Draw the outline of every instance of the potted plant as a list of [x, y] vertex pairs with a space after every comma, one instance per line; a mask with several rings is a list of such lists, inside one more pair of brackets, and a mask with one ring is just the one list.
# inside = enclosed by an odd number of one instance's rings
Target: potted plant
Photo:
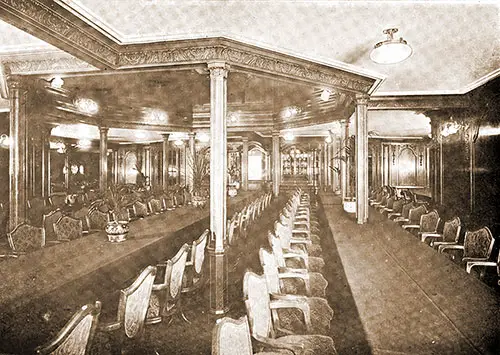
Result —
[[210, 174], [210, 159], [208, 154], [209, 150], [209, 147], [206, 147], [197, 152], [194, 156], [190, 153], [187, 155], [188, 161], [188, 165], [190, 166], [192, 173], [192, 179], [193, 183], [191, 187], [192, 202], [193, 206], [198, 207], [205, 207], [207, 200], [209, 194], [207, 189], [202, 185], [207, 181]]
[[105, 230], [108, 236], [108, 240], [111, 242], [120, 242], [126, 240], [126, 237], [129, 230], [128, 224], [129, 220], [128, 206], [138, 197], [132, 192], [128, 191], [126, 187], [120, 188], [116, 186], [110, 186], [105, 196], [104, 202], [109, 206], [110, 212], [115, 216], [115, 220], [108, 222]]

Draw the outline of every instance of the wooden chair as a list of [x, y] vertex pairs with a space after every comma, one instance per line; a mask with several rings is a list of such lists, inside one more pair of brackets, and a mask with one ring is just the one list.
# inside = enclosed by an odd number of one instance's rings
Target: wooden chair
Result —
[[33, 197], [33, 198], [27, 201], [28, 209], [41, 209], [43, 210], [46, 206], [47, 205], [46, 200], [42, 197]]
[[165, 318], [172, 316], [180, 308], [178, 305], [180, 301], [184, 272], [189, 248], [189, 244], [184, 244], [179, 250], [177, 254], [172, 258], [166, 261], [166, 263], [157, 265], [158, 276], [162, 279], [160, 283], [155, 283], [153, 287], [146, 319], [146, 324], [155, 324], [160, 322]]
[[411, 229], [416, 229], [420, 228], [421, 218], [423, 215], [427, 213], [427, 209], [424, 205], [420, 205], [420, 206], [414, 208], [410, 210], [407, 223], [402, 225], [402, 228], [406, 230]]
[[[308, 272], [304, 270], [290, 269], [286, 270], [280, 269], [278, 272], [278, 266], [275, 258], [273, 254], [263, 248], [259, 249], [259, 257], [266, 281], [267, 285], [267, 289], [272, 298], [278, 295], [287, 295], [287, 299], [299, 299], [307, 303], [311, 312], [311, 328], [315, 334], [327, 334], [330, 328], [330, 323], [333, 317], [333, 311], [324, 297], [312, 297], [310, 293], [302, 293], [296, 288], [287, 289], [283, 283], [292, 278], [299, 279]], [[279, 315], [280, 319], [289, 324], [295, 323], [296, 314], [287, 310], [281, 310]], [[298, 278], [296, 273], [302, 273]]]
[[151, 214], [159, 214], [163, 212], [161, 200], [159, 199], [153, 198], [149, 200], [148, 204], [149, 210]]
[[404, 223], [409, 221], [409, 216], [410, 210], [416, 207], [415, 203], [412, 201], [410, 201], [402, 206], [401, 215], [393, 219], [395, 222], [400, 223], [398, 222]]
[[227, 221], [227, 242], [229, 246], [233, 245], [236, 241], [236, 237], [237, 233], [236, 231], [238, 227], [237, 222], [238, 224], [238, 213], [235, 213], [231, 219]]
[[43, 220], [42, 225], [44, 229], [45, 233], [45, 237], [47, 242], [58, 242], [58, 239], [54, 230], [54, 224], [58, 221], [63, 217], [63, 215], [60, 209], [55, 209], [57, 210], [52, 211], [45, 215], [43, 215]]
[[494, 239], [488, 227], [484, 227], [475, 231], [467, 231], [465, 235], [464, 244], [462, 245], [457, 244], [451, 245], [443, 245], [439, 246], [439, 250], [442, 254], [447, 251], [461, 251], [463, 255], [462, 258], [462, 262], [468, 263], [470, 262], [489, 261], [490, 256], [493, 249]]
[[398, 199], [394, 201], [391, 211], [387, 210], [388, 214], [387, 216], [389, 219], [393, 219], [398, 217], [401, 216], [403, 207], [406, 202], [406, 200], [402, 199]]
[[80, 219], [73, 218], [69, 216], [63, 216], [53, 225], [53, 229], [58, 241], [68, 241], [76, 239], [82, 237], [83, 233], [83, 225]]
[[421, 216], [419, 229], [418, 234], [418, 236], [422, 238], [422, 235], [428, 233], [437, 233], [437, 230], [440, 222], [440, 218], [438, 213], [436, 210], [432, 210], [432, 211], [428, 213]]
[[[242, 355], [250, 355], [254, 354], [252, 348], [252, 343], [247, 316], [244, 316], [237, 320], [227, 317], [225, 317], [217, 321], [212, 333], [212, 355], [233, 355], [237, 354]], [[270, 352], [266, 351], [265, 353], [254, 353], [257, 355], [262, 354], [271, 355], [284, 354], [280, 352]]]
[[136, 218], [143, 218], [149, 216], [147, 204], [144, 203], [140, 201], [135, 201], [132, 206], [133, 210], [133, 217]]
[[[492, 261], [468, 261], [466, 265], [466, 272], [469, 273], [471, 272], [473, 267], [477, 267], [477, 266], [486, 268], [487, 267], [495, 267], [497, 268], [497, 272], [498, 280], [497, 282], [500, 287], [500, 252], [499, 252], [497, 257], [497, 261], [496, 262]], [[481, 272], [481, 276], [485, 273], [483, 272], [485, 271]]]
[[66, 201], [66, 194], [54, 194], [49, 197], [49, 204], [54, 208], [61, 208], [65, 205]]
[[[266, 347], [286, 349], [295, 354], [337, 354], [333, 341], [330, 337], [322, 335], [314, 335], [310, 334], [311, 328], [311, 316], [309, 307], [307, 303], [298, 299], [289, 299], [285, 296], [271, 300], [267, 288], [265, 278], [252, 272], [246, 272], [243, 281], [243, 291], [252, 337], [260, 344]], [[295, 309], [303, 313], [303, 324], [308, 335], [295, 335], [292, 331], [282, 328], [280, 322], [279, 317], [276, 310], [285, 309]], [[289, 335], [278, 337], [275, 336], [278, 331]]]
[[100, 324], [98, 328], [101, 331], [115, 336], [113, 339], [117, 342], [116, 346], [121, 349], [123, 343], [125, 339], [132, 339], [140, 337], [142, 335], [147, 312], [153, 285], [156, 273], [156, 267], [149, 266], [144, 269], [133, 283], [128, 287], [121, 290], [116, 320]]
[[209, 231], [207, 228], [197, 240], [193, 241], [189, 260], [186, 263], [186, 267], [183, 286], [182, 293], [188, 293], [198, 289], [203, 285], [204, 279], [204, 270], [205, 250], [208, 240]]
[[26, 224], [20, 224], [13, 229], [8, 235], [8, 240], [10, 247], [14, 253], [23, 253], [43, 248], [46, 244], [45, 237], [45, 232], [43, 228], [36, 227]]
[[428, 239], [431, 239], [430, 245], [434, 247], [439, 247], [440, 244], [457, 243], [459, 239], [461, 230], [461, 223], [460, 218], [457, 216], [452, 219], [444, 223], [443, 233], [422, 233], [421, 237], [421, 241], [424, 242]]
[[109, 217], [108, 213], [101, 212], [100, 210], [96, 209], [92, 210], [90, 210], [88, 215], [89, 231], [104, 231], [109, 221]]
[[90, 304], [85, 305], [77, 312], [73, 316], [70, 320], [50, 342], [35, 349], [36, 354], [44, 355], [47, 354], [65, 354], [84, 355], [89, 354], [98, 319], [101, 309], [101, 304], [98, 300], [94, 305]]
[[89, 220], [89, 207], [85, 206], [73, 213], [73, 217], [82, 221], [82, 232], [84, 235], [89, 233], [90, 228], [89, 225], [90, 225]]

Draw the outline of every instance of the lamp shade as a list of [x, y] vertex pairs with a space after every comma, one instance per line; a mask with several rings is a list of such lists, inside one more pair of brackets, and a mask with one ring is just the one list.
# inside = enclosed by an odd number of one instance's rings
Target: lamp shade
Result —
[[397, 29], [387, 29], [382, 32], [387, 35], [387, 40], [377, 43], [374, 47], [370, 54], [370, 59], [376, 63], [383, 64], [393, 64], [401, 62], [410, 57], [412, 53], [412, 49], [403, 38], [394, 39], [393, 34], [399, 30]]

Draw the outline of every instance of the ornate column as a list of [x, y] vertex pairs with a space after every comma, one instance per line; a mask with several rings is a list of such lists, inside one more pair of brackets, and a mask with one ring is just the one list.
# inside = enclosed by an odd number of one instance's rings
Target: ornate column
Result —
[[189, 156], [187, 166], [187, 184], [189, 191], [193, 192], [192, 191], [194, 187], [194, 183], [193, 166], [196, 153], [195, 138], [195, 133], [191, 132], [188, 134], [189, 138], [189, 143], [188, 141], [189, 149]]
[[329, 165], [330, 167], [330, 145], [326, 142], [324, 142], [324, 160], [325, 168], [324, 166], [325, 182], [325, 190], [327, 191], [331, 185], [331, 181], [330, 170]]
[[170, 134], [166, 133], [168, 134], [162, 134], [163, 138], [162, 161], [162, 186], [164, 191], [168, 191], [168, 178], [169, 156], [169, 138]]
[[51, 127], [46, 126], [42, 129], [41, 164], [41, 195], [44, 197], [49, 197], [51, 192], [50, 189], [51, 185], [50, 176], [50, 145]]
[[367, 123], [368, 119], [367, 114], [367, 105], [369, 97], [366, 95], [356, 95], [356, 142], [355, 146], [356, 162], [356, 208], [357, 224], [365, 224], [368, 220], [368, 134]]
[[331, 170], [332, 178], [332, 191], [334, 192], [339, 191], [339, 176], [337, 168], [338, 170], [338, 159], [335, 159], [336, 154], [338, 149], [338, 139], [337, 135], [332, 137], [330, 163], [334, 169], [335, 170]]
[[210, 226], [211, 234], [208, 252], [210, 261], [210, 311], [217, 315], [223, 315], [228, 311], [227, 256], [225, 252], [226, 219], [227, 209], [226, 199], [227, 195], [227, 130], [226, 123], [227, 101], [227, 78], [229, 66], [224, 62], [211, 62], [207, 64], [210, 72], [210, 135], [211, 139], [210, 158]]
[[279, 195], [281, 175], [281, 170], [280, 147], [280, 137], [278, 131], [273, 131], [272, 134], [272, 171], [273, 193], [275, 197]]
[[241, 164], [242, 186], [243, 190], [246, 191], [248, 190], [248, 154], [249, 142], [248, 137], [243, 137], [242, 156]]
[[323, 177], [323, 169], [324, 161], [322, 147], [321, 143], [319, 144], [318, 145], [317, 153], [318, 159], [318, 188], [320, 191], [323, 187], [324, 182]]
[[113, 158], [113, 168], [112, 170], [113, 182], [116, 186], [119, 182], [119, 178], [118, 180], [119, 174], [119, 157], [118, 150], [114, 149], [112, 154]]
[[435, 203], [439, 204], [443, 204], [442, 191], [442, 185], [443, 181], [442, 176], [442, 137], [440, 131], [441, 126], [440, 121], [437, 117], [433, 116], [431, 119], [431, 129], [432, 143], [431, 153], [432, 157], [430, 162], [431, 176], [430, 182], [431, 188], [432, 197]]
[[26, 98], [26, 92], [17, 81], [9, 81], [10, 103], [10, 148], [9, 152], [10, 170], [10, 197], [9, 206], [10, 210], [9, 219], [9, 230], [13, 229], [18, 225], [26, 221], [26, 214], [27, 198], [26, 194], [27, 162], [27, 120], [25, 108]]
[[341, 178], [340, 182], [341, 186], [342, 200], [344, 201], [349, 196], [348, 170], [347, 158], [346, 149], [348, 144], [349, 130], [349, 123], [348, 119], [340, 121], [341, 127], [341, 146], [339, 152], [339, 154], [342, 159], [340, 160]]
[[100, 151], [100, 166], [99, 181], [99, 185], [100, 191], [105, 191], [107, 188], [108, 163], [107, 160], [107, 138], [109, 127], [100, 127], [100, 143], [99, 147]]

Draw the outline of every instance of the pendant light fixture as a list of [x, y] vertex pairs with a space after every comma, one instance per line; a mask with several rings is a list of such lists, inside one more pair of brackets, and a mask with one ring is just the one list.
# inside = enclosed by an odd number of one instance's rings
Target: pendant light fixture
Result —
[[412, 53], [412, 48], [408, 44], [402, 37], [398, 39], [394, 39], [394, 33], [398, 32], [398, 28], [389, 28], [391, 29], [386, 29], [382, 32], [387, 35], [387, 39], [384, 41], [376, 43], [370, 54], [370, 59], [376, 63], [381, 64], [393, 64], [401, 62], [410, 57]]

